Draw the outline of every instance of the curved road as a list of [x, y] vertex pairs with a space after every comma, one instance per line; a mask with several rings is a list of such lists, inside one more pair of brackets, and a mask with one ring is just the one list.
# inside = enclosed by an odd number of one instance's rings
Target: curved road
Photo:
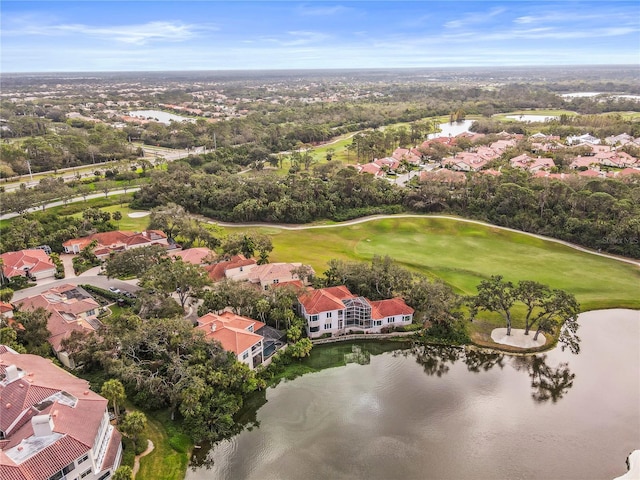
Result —
[[242, 228], [246, 227], [257, 228], [263, 227], [274, 228], [279, 228], [285, 230], [303, 230], [329, 228], [336, 228], [358, 224], [382, 219], [403, 218], [425, 218], [446, 219], [475, 224], [530, 236], [539, 239], [564, 245], [573, 249], [583, 252], [631, 264], [640, 267], [640, 261], [628, 258], [605, 253], [598, 252], [573, 243], [537, 234], [522, 231], [515, 229], [495, 225], [480, 221], [451, 216], [439, 215], [397, 214], [399, 215], [375, 215], [329, 225], [292, 225], [269, 223], [234, 223], [218, 222], [210, 220], [207, 223], [216, 224], [224, 227], [233, 228]]

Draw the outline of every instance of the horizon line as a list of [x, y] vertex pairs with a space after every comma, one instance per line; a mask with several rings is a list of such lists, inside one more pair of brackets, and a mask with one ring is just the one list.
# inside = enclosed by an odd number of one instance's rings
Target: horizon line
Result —
[[567, 65], [553, 64], [544, 64], [528, 65], [524, 64], [514, 65], [497, 64], [493, 65], [463, 65], [408, 67], [333, 67], [311, 68], [276, 68], [216, 69], [191, 69], [169, 70], [63, 70], [29, 71], [0, 71], [0, 76], [7, 75], [42, 74], [89, 74], [112, 73], [173, 73], [196, 72], [294, 72], [307, 71], [311, 72], [330, 71], [349, 71], [376, 70], [381, 71], [416, 70], [443, 70], [467, 69], [471, 68], [478, 69], [513, 68], [519, 69], [536, 68], [553, 68], [564, 69], [586, 67], [615, 67], [636, 68], [640, 71], [640, 64], [614, 64], [598, 63], [596, 64], [571, 64]]

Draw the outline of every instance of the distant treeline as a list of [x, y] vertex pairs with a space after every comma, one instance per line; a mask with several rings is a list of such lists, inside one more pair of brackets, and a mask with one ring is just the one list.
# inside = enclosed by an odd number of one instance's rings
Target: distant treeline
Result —
[[451, 184], [434, 182], [423, 183], [410, 188], [402, 188], [370, 175], [359, 175], [354, 169], [348, 168], [318, 175], [310, 172], [296, 173], [283, 178], [273, 174], [249, 177], [228, 174], [206, 175], [182, 163], [170, 165], [169, 172], [157, 172], [152, 183], [135, 193], [132, 208], [149, 208], [173, 202], [184, 207], [187, 211], [224, 221], [303, 223], [325, 218], [340, 221], [372, 214], [406, 211], [451, 213], [529, 232], [542, 234], [611, 253], [640, 258], [640, 183], [636, 177], [625, 180], [572, 178], [564, 181], [532, 178], [528, 173], [505, 168], [502, 176], [474, 174], [465, 182]]

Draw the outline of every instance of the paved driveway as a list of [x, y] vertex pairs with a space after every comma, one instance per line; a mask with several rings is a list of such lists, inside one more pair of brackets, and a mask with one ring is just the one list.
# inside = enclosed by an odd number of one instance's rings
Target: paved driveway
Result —
[[82, 284], [89, 284], [100, 288], [107, 289], [112, 286], [124, 291], [136, 292], [141, 289], [137, 285], [138, 279], [124, 281], [116, 279], [108, 279], [106, 276], [93, 274], [94, 275], [84, 275], [89, 272], [85, 272], [85, 274], [77, 277], [75, 276], [63, 279], [40, 283], [36, 286], [21, 290], [15, 292], [12, 299], [13, 301], [39, 294], [56, 286], [67, 284], [77, 285]]

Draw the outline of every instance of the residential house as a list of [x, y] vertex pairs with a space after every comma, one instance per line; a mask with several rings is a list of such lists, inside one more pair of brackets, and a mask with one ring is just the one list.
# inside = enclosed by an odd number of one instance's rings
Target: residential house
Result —
[[26, 276], [40, 280], [54, 277], [56, 272], [56, 266], [44, 250], [38, 249], [28, 249], [15, 252], [8, 252], [0, 255], [3, 262], [3, 272], [5, 277], [10, 279], [19, 276]]
[[233, 352], [238, 361], [246, 364], [252, 369], [264, 362], [264, 337], [257, 332], [265, 327], [264, 323], [226, 311], [219, 315], [210, 312], [199, 318], [196, 328], [204, 332], [207, 339], [219, 341], [225, 351]]
[[240, 254], [232, 257], [230, 259], [206, 266], [205, 269], [208, 273], [210, 279], [214, 281], [219, 281], [226, 278], [230, 280], [239, 281], [246, 280], [250, 271], [257, 266], [257, 262], [254, 258], [247, 259], [244, 255]]
[[473, 152], [459, 152], [453, 157], [444, 158], [442, 161], [442, 166], [450, 166], [453, 170], [462, 171], [477, 171], [483, 168], [488, 162], [488, 161], [477, 154]]
[[0, 301], [0, 325], [3, 325], [3, 321], [13, 318], [14, 309], [12, 304], [5, 302]]
[[192, 264], [197, 265], [206, 265], [208, 260], [215, 258], [216, 254], [211, 250], [207, 248], [203, 247], [198, 247], [196, 248], [191, 248], [171, 253], [172, 256], [181, 258], [183, 262]]
[[582, 167], [586, 167], [588, 168], [594, 165], [599, 165], [600, 162], [592, 156], [576, 156], [572, 161], [570, 165], [569, 164], [570, 168], [577, 169]]
[[154, 245], [161, 245], [169, 247], [167, 236], [162, 231], [156, 230], [148, 230], [143, 232], [121, 231], [114, 231], [98, 233], [84, 237], [67, 240], [62, 244], [65, 252], [71, 254], [78, 253], [95, 241], [97, 244], [92, 252], [99, 258], [104, 258], [108, 256], [112, 253], [128, 250], [132, 248], [142, 247]]
[[0, 417], [0, 480], [41, 480], [64, 479], [101, 480], [110, 477], [120, 464], [122, 454], [121, 435], [110, 423], [107, 407], [109, 401], [90, 390], [89, 382], [75, 377], [46, 359], [36, 355], [20, 354], [5, 346], [0, 344], [0, 397], [2, 401], [2, 413]]
[[392, 154], [392, 158], [400, 162], [405, 161], [411, 164], [415, 165], [419, 165], [421, 161], [421, 155], [417, 149], [396, 148]]
[[596, 145], [601, 143], [599, 139], [589, 134], [585, 134], [577, 136], [568, 136], [565, 142], [569, 145]]
[[[309, 281], [305, 278], [301, 279], [294, 271], [303, 265], [300, 263], [268, 263], [270, 264], [261, 265], [254, 267], [248, 274], [247, 279], [251, 284], [259, 285], [261, 291], [265, 291], [271, 288], [275, 285], [284, 285], [290, 283], [294, 285], [300, 285], [300, 282], [304, 283]], [[311, 268], [311, 274], [314, 275], [315, 273]]]
[[555, 164], [552, 159], [544, 157], [533, 158], [529, 156], [526, 153], [510, 159], [510, 164], [512, 167], [522, 169], [534, 173], [540, 170], [549, 169], [555, 166]]
[[25, 298], [14, 302], [22, 310], [34, 310], [42, 308], [51, 314], [47, 322], [47, 327], [50, 333], [48, 340], [54, 352], [63, 365], [69, 368], [75, 368], [75, 363], [62, 345], [63, 340], [67, 338], [75, 331], [87, 333], [97, 331], [102, 325], [97, 316], [99, 312], [100, 306], [83, 288], [68, 284], [52, 288], [40, 294]]
[[632, 143], [636, 139], [628, 134], [624, 133], [619, 135], [606, 137], [605, 142], [609, 145], [618, 146], [616, 145], [623, 146], [628, 143]]
[[357, 164], [354, 168], [360, 173], [368, 173], [372, 175], [377, 178], [385, 177], [384, 176], [385, 173], [381, 165], [374, 162], [364, 164]]
[[326, 334], [337, 335], [354, 332], [363, 333], [379, 333], [385, 328], [402, 326], [412, 324], [414, 310], [410, 307], [400, 298], [376, 301], [371, 301], [364, 297], [352, 294], [345, 285], [320, 289], [310, 289], [298, 296], [298, 312], [306, 321], [306, 328], [309, 338], [316, 338]]

